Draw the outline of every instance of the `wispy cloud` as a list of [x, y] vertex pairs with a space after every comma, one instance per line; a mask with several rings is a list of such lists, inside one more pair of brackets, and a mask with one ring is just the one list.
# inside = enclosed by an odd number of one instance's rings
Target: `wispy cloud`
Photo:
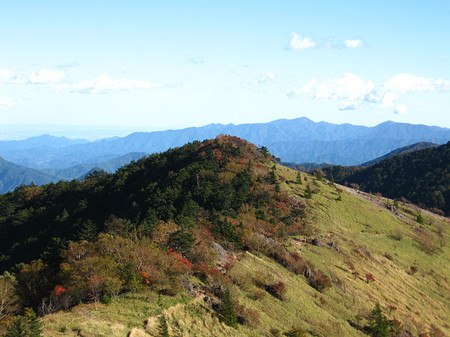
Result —
[[24, 83], [26, 80], [19, 75], [14, 69], [0, 69], [0, 84], [13, 84]]
[[205, 63], [205, 61], [203, 57], [199, 56], [195, 56], [189, 55], [186, 59], [187, 63], [189, 63], [195, 65], [200, 65]]
[[20, 73], [13, 69], [0, 69], [0, 84], [53, 84], [61, 82], [65, 78], [65, 74], [62, 70], [43, 69], [38, 72], [26, 73], [24, 72]]
[[73, 92], [85, 94], [101, 94], [116, 91], [138, 89], [143, 89], [147, 88], [161, 86], [158, 84], [153, 84], [149, 82], [145, 81], [136, 80], [130, 79], [111, 79], [107, 74], [103, 74], [97, 78], [90, 80], [84, 80], [76, 83], [59, 85], [57, 88], [58, 91], [65, 92]]
[[[311, 80], [300, 87], [288, 93], [288, 98], [294, 98], [303, 95], [310, 95], [314, 98], [323, 98], [338, 101], [340, 110], [354, 109], [364, 103], [378, 104], [383, 108], [392, 106], [399, 100], [401, 96], [411, 92], [450, 92], [450, 81], [442, 79], [438, 79], [419, 77], [409, 74], [399, 74], [387, 80], [382, 86], [376, 87], [372, 81], [366, 81], [354, 74], [350, 73], [346, 73], [343, 77], [337, 78], [326, 79], [320, 82], [316, 79]], [[393, 111], [398, 114], [404, 114], [408, 111], [406, 105], [400, 105]]]
[[343, 41], [343, 45], [347, 48], [352, 49], [363, 47], [364, 44], [362, 40], [360, 39], [347, 39]]
[[289, 48], [294, 51], [299, 51], [307, 49], [316, 47], [317, 44], [312, 38], [308, 37], [302, 37], [302, 35], [294, 32], [292, 32], [290, 38]]
[[407, 105], [403, 104], [398, 106], [393, 110], [394, 114], [405, 115], [403, 114], [408, 114], [408, 109]]
[[20, 103], [19, 101], [13, 98], [5, 96], [5, 95], [0, 94], [0, 109], [7, 107], [11, 107], [16, 105]]
[[81, 64], [77, 62], [67, 62], [65, 63], [59, 64], [55, 66], [58, 69], [65, 69], [70, 68], [79, 67]]
[[36, 73], [32, 73], [29, 77], [28, 81], [32, 84], [53, 84], [61, 82], [61, 80], [65, 77], [65, 73], [60, 70], [56, 70], [44, 69]]
[[274, 73], [270, 72], [267, 73], [262, 75], [261, 75], [257, 78], [249, 82], [245, 82], [244, 85], [244, 87], [249, 88], [255, 88], [260, 87], [260, 86], [271, 82], [274, 81], [275, 77]]
[[301, 51], [306, 49], [320, 47], [324, 47], [328, 49], [344, 49], [342, 48], [353, 49], [360, 48], [364, 47], [364, 43], [362, 39], [346, 39], [341, 42], [335, 42], [333, 37], [330, 37], [325, 40], [325, 42], [318, 43], [310, 37], [303, 37], [300, 33], [292, 32], [290, 36], [289, 49], [293, 51]]

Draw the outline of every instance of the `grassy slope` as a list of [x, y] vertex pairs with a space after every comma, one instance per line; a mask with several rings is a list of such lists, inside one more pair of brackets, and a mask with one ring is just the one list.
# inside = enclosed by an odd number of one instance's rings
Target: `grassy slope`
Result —
[[[170, 298], [149, 293], [119, 296], [109, 305], [94, 304], [78, 306], [69, 312], [53, 314], [43, 318], [46, 336], [75, 336], [81, 331], [81, 336], [157, 336], [158, 315], [165, 314], [171, 336], [271, 336], [270, 328], [280, 329], [280, 335], [294, 325], [299, 326], [313, 336], [366, 336], [350, 325], [349, 321], [361, 325], [367, 324], [363, 317], [379, 302], [389, 318], [397, 318], [415, 335], [427, 331], [432, 323], [450, 336], [450, 329], [446, 322], [450, 322], [450, 315], [447, 310], [450, 306], [449, 267], [450, 250], [447, 243], [449, 224], [427, 215], [423, 226], [414, 221], [415, 213], [402, 204], [400, 212], [410, 220], [403, 221], [386, 210], [344, 191], [342, 195], [342, 201], [335, 201], [338, 193], [335, 187], [308, 176], [308, 181], [300, 185], [294, 183], [297, 172], [278, 165], [276, 173], [291, 183], [281, 183], [281, 188], [294, 196], [303, 194], [307, 184], [317, 191], [309, 202], [311, 207], [307, 222], [315, 228], [316, 236], [325, 235], [323, 242], [334, 242], [340, 250], [306, 244], [300, 236], [289, 240], [287, 247], [312, 261], [315, 266], [333, 279], [335, 285], [322, 294], [310, 287], [303, 276], [293, 274], [269, 258], [248, 253], [243, 254], [230, 272], [238, 286], [233, 288], [233, 296], [241, 304], [259, 312], [260, 324], [256, 327], [239, 326], [236, 330], [219, 322], [215, 314], [208, 309], [201, 298], [193, 300], [187, 297]], [[287, 288], [286, 301], [281, 301], [268, 294], [261, 299], [255, 300], [252, 295], [257, 289], [253, 280], [262, 278], [285, 282]], [[414, 238], [418, 236], [418, 231], [428, 234], [437, 250], [431, 255], [426, 252]], [[359, 275], [355, 278], [345, 260], [352, 262]], [[376, 282], [366, 283], [365, 273], [372, 273]], [[416, 273], [410, 274], [410, 266], [418, 268]], [[442, 238], [438, 238], [438, 233], [443, 231]]]

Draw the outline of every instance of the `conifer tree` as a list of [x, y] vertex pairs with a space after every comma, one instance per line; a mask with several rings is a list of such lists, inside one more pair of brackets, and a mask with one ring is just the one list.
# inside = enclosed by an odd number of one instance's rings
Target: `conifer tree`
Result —
[[6, 332], [5, 337], [23, 337], [28, 336], [28, 327], [25, 321], [25, 319], [21, 316], [17, 316], [11, 321], [7, 327], [7, 331]]
[[377, 303], [374, 310], [370, 314], [369, 321], [369, 325], [368, 329], [370, 334], [374, 337], [389, 337], [391, 330], [392, 330], [391, 323], [384, 315], [382, 311], [381, 307], [379, 303]]
[[27, 321], [28, 325], [29, 335], [31, 337], [38, 337], [42, 336], [42, 332], [41, 323], [40, 323], [36, 314], [32, 308], [25, 308], [25, 311], [24, 316]]
[[301, 173], [299, 172], [297, 172], [296, 182], [301, 185], [302, 183]]
[[219, 311], [219, 316], [220, 320], [224, 322], [226, 324], [232, 327], [236, 327], [238, 322], [237, 317], [234, 310], [233, 304], [231, 300], [231, 296], [229, 290], [226, 290], [223, 297], [221, 305]]
[[305, 198], [311, 199], [312, 197], [312, 191], [310, 185], [308, 184], [305, 191]]
[[15, 317], [8, 325], [5, 337], [42, 337], [42, 331], [41, 324], [38, 319], [34, 311], [30, 308], [26, 308], [23, 316], [20, 315]]

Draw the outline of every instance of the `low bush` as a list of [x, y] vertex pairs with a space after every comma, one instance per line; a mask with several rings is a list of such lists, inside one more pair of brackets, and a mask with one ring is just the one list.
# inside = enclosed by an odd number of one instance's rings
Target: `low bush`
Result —
[[273, 284], [268, 285], [265, 287], [266, 291], [275, 297], [281, 300], [285, 300], [286, 286], [283, 282], [280, 281], [280, 282]]

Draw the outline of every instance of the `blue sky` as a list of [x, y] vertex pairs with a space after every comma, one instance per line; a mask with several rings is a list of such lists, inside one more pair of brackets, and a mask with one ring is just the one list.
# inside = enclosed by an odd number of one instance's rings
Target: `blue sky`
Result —
[[332, 1], [308, 0], [286, 1], [160, 1], [4, 1], [0, 3], [0, 124], [108, 125], [122, 127], [137, 127], [151, 130], [205, 125], [211, 123], [250, 123], [305, 116], [315, 121], [375, 125], [387, 120], [450, 127], [450, 1]]

